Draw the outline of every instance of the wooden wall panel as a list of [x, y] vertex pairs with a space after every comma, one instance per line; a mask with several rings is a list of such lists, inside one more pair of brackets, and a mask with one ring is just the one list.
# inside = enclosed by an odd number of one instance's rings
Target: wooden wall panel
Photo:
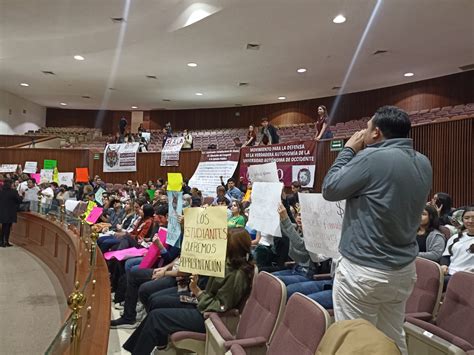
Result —
[[[306, 100], [273, 104], [239, 107], [208, 109], [178, 110], [163, 110], [151, 111], [150, 129], [161, 129], [166, 122], [170, 122], [175, 129], [192, 129], [238, 127], [244, 127], [250, 124], [259, 125], [262, 117], [268, 117], [274, 125], [313, 122], [316, 115], [317, 105], [324, 105], [329, 109], [332, 119], [331, 124], [357, 119], [367, 116], [372, 116], [377, 108], [384, 105], [396, 105], [408, 111], [462, 104], [474, 102], [474, 71], [470, 71], [438, 78], [373, 90], [342, 95], [336, 110], [334, 106], [336, 96]], [[238, 111], [239, 116], [235, 116]]]
[[40, 139], [48, 137], [46, 136], [33, 136], [35, 137], [24, 135], [0, 135], [0, 147], [8, 147], [24, 143], [31, 143], [33, 138], [36, 142]]

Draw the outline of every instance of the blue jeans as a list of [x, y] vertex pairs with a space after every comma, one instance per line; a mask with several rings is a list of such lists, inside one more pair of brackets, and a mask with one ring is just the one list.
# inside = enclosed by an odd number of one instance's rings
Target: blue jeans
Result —
[[311, 280], [307, 277], [307, 272], [302, 270], [301, 267], [297, 266], [295, 268], [273, 272], [272, 275], [273, 275], [277, 277], [287, 286], [292, 284], [307, 281]]
[[107, 236], [100, 237], [97, 241], [97, 243], [99, 247], [103, 254], [108, 251], [109, 251], [111, 247], [115, 245], [120, 243], [120, 240], [111, 235], [107, 235]]
[[318, 281], [314, 280], [312, 281], [307, 281], [294, 283], [287, 286], [287, 294], [288, 300], [294, 293], [299, 292], [309, 297], [317, 302], [326, 309], [333, 309], [332, 292], [332, 288], [333, 280], [320, 280]]
[[125, 271], [127, 274], [132, 270], [137, 269], [143, 258], [144, 257], [135, 257], [133, 258], [127, 259], [125, 263]]

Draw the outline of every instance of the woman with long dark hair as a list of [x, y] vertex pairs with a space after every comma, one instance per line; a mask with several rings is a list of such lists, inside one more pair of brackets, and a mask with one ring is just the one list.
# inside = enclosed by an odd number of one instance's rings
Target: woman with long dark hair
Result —
[[9, 243], [9, 240], [12, 224], [17, 222], [17, 213], [18, 207], [22, 200], [17, 191], [17, 190], [12, 188], [12, 179], [6, 179], [3, 181], [3, 185], [0, 191], [0, 222], [2, 225], [1, 237], [0, 242], [0, 247], [9, 247], [13, 246]]
[[420, 225], [417, 232], [417, 237], [416, 237], [419, 248], [419, 252], [418, 256], [424, 258], [437, 262], [439, 262], [445, 248], [446, 241], [444, 235], [438, 230], [439, 226], [439, 219], [437, 209], [430, 205], [426, 205], [422, 213]]
[[244, 142], [243, 147], [248, 146], [254, 146], [256, 142], [257, 138], [257, 137], [254, 126], [252, 125], [250, 125], [248, 130], [245, 143]]
[[155, 346], [161, 349], [167, 346], [169, 335], [179, 331], [189, 331], [205, 333], [204, 312], [224, 312], [230, 309], [238, 307], [250, 292], [254, 271], [254, 265], [249, 259], [251, 240], [250, 235], [243, 229], [236, 229], [228, 234], [227, 249], [227, 264], [224, 278], [210, 277], [204, 291], [197, 286], [198, 276], [193, 274], [190, 289], [197, 299], [199, 303], [194, 307], [170, 308], [158, 308], [151, 311], [122, 347], [134, 354], [150, 354]]
[[329, 118], [327, 108], [323, 105], [319, 105], [317, 110], [318, 116], [318, 117], [315, 124], [316, 128], [316, 131], [315, 140], [326, 139], [332, 138], [333, 136], [332, 132], [329, 129]]
[[438, 213], [439, 217], [439, 221], [441, 225], [451, 225], [449, 218], [451, 214], [452, 204], [452, 199], [450, 195], [446, 193], [442, 192], [437, 192], [433, 197], [431, 203], [436, 209]]

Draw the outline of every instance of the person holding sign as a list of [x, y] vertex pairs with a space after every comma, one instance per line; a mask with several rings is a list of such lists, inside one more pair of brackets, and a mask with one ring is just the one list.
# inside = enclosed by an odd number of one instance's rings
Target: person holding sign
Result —
[[413, 141], [407, 137], [412, 126], [407, 113], [394, 106], [385, 106], [378, 109], [367, 125], [367, 129], [355, 133], [347, 142], [324, 179], [322, 187], [323, 198], [330, 201], [338, 201], [346, 199], [346, 207], [343, 222], [339, 250], [342, 256], [338, 264], [333, 289], [334, 310], [336, 321], [360, 318], [366, 319], [395, 341], [403, 354], [407, 354], [404, 329], [405, 304], [413, 289], [416, 280], [415, 259], [418, 253], [416, 235], [421, 215], [431, 187], [432, 179], [432, 169], [429, 159], [413, 149]]
[[249, 235], [244, 229], [238, 229], [228, 235], [227, 241], [227, 266], [224, 278], [210, 277], [204, 291], [197, 286], [198, 277], [194, 274], [190, 285], [190, 289], [198, 301], [196, 306], [187, 306], [183, 308], [162, 308], [152, 310], [122, 347], [133, 354], [150, 354], [156, 345], [160, 350], [167, 346], [169, 335], [179, 331], [188, 331], [205, 333], [204, 312], [224, 312], [230, 309], [238, 307], [250, 292], [254, 271], [254, 264], [247, 259], [250, 253], [251, 240]]

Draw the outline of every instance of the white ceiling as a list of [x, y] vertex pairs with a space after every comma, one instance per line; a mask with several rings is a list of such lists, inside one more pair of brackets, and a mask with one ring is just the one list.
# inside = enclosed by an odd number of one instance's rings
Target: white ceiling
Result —
[[[220, 107], [278, 102], [277, 96], [286, 96], [288, 101], [335, 95], [334, 86], [340, 86], [348, 75], [344, 92], [352, 92], [399, 84], [459, 72], [458, 67], [474, 63], [474, 0], [205, 0], [199, 1], [173, 0], [0, 0], [0, 88], [45, 106], [58, 108], [60, 102], [68, 103], [67, 108], [128, 110], [135, 104], [139, 109]], [[214, 14], [186, 27], [182, 27], [191, 14], [200, 8]], [[348, 18], [345, 23], [337, 25], [331, 21], [340, 12]], [[262, 48], [258, 51], [246, 50], [246, 43], [258, 43]], [[110, 17], [127, 17], [124, 24], [113, 23]], [[72, 58], [78, 53], [87, 59], [78, 62]], [[349, 67], [360, 43], [359, 51], [349, 74]], [[375, 50], [389, 50], [386, 54], [372, 56]], [[198, 62], [198, 68], [188, 68], [187, 62]], [[42, 70], [54, 71], [56, 76], [43, 75]], [[122, 45], [117, 51], [121, 30], [124, 36]], [[309, 70], [303, 74], [295, 73], [301, 66]], [[403, 76], [407, 71], [416, 73], [411, 79]], [[239, 87], [238, 82], [249, 82], [249, 87]], [[157, 80], [146, 79], [145, 75], [157, 75]], [[18, 86], [22, 82], [30, 83], [28, 88]], [[82, 99], [86, 94], [92, 99]]]

